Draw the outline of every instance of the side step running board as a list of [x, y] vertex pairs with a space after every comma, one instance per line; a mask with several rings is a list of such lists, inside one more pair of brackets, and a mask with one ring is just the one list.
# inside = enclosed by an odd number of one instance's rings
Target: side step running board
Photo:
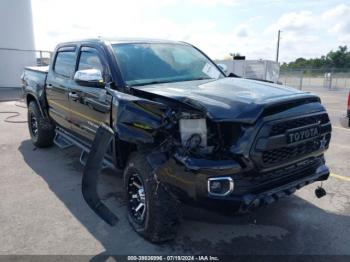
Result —
[[63, 150], [69, 148], [74, 145], [74, 144], [70, 142], [70, 141], [66, 139], [57, 132], [55, 134], [54, 140], [54, 144], [59, 147], [59, 148]]
[[[59, 148], [64, 150], [65, 149], [69, 148], [72, 146], [76, 146], [81, 149], [80, 162], [83, 166], [85, 166], [87, 161], [90, 150], [89, 146], [75, 137], [74, 138], [71, 134], [60, 128], [56, 128], [55, 133], [56, 131], [54, 142]], [[112, 157], [106, 154], [104, 158], [102, 163], [102, 167], [103, 169], [108, 167], [112, 168], [116, 168], [113, 162]]]
[[[87, 150], [82, 149], [80, 156], [80, 163], [85, 167], [88, 160], [88, 158], [90, 151], [85, 151]], [[115, 166], [112, 162], [112, 161], [105, 157], [102, 162], [102, 169], [108, 168], [115, 168]]]

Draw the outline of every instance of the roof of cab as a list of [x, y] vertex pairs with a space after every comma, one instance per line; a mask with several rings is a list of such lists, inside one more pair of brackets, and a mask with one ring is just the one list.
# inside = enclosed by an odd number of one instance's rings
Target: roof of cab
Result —
[[130, 43], [165, 43], [182, 44], [186, 44], [185, 42], [181, 42], [177, 41], [160, 39], [142, 38], [115, 38], [111, 39], [107, 38], [92, 38], [90, 39], [85, 39], [67, 42], [62, 43], [58, 44], [58, 46], [62, 46], [78, 44], [83, 43], [100, 43], [111, 44]]

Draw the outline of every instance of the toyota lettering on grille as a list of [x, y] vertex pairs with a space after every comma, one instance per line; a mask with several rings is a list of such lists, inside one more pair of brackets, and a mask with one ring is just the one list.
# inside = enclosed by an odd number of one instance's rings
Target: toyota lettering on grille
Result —
[[287, 143], [296, 143], [305, 140], [315, 137], [319, 136], [320, 132], [320, 127], [317, 125], [315, 126], [300, 128], [296, 129], [287, 131]]

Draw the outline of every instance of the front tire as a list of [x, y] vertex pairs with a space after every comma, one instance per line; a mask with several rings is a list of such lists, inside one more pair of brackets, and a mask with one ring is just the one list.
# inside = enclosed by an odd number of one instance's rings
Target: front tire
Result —
[[162, 184], [156, 181], [151, 168], [146, 158], [146, 155], [142, 153], [133, 153], [129, 159], [128, 164], [124, 172], [124, 182], [127, 200], [128, 216], [128, 220], [136, 232], [148, 240], [156, 243], [171, 240], [176, 236], [177, 229], [180, 223], [180, 208], [179, 203]]
[[54, 138], [55, 133], [54, 130], [54, 126], [50, 120], [43, 117], [35, 101], [31, 101], [29, 104], [28, 109], [28, 125], [29, 131], [31, 138], [32, 141], [35, 146], [40, 148], [52, 146]]

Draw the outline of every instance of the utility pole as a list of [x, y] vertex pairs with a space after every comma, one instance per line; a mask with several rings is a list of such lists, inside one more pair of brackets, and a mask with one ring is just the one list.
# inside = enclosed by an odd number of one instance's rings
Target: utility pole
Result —
[[278, 30], [278, 33], [277, 46], [276, 58], [276, 62], [280, 61], [279, 60], [279, 53], [280, 39], [280, 34], [281, 30]]

